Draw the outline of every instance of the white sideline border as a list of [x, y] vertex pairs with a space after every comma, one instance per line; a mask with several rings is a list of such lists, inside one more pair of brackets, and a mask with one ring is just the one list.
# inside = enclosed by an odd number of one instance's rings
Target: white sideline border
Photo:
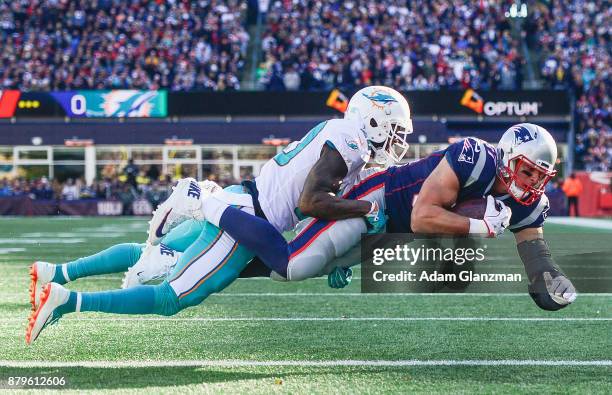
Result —
[[[459, 322], [463, 321], [468, 322], [492, 322], [496, 321], [507, 322], [608, 322], [612, 321], [612, 317], [161, 317], [133, 316], [129, 317], [113, 315], [114, 316], [92, 317], [66, 317], [61, 320], [62, 323], [81, 322], [146, 322], [150, 321], [163, 322], [165, 321], [170, 322], [367, 322], [371, 321], [378, 322], [413, 322], [428, 321]], [[0, 319], [0, 323], [23, 322], [24, 318], [13, 317]]]
[[612, 230], [612, 220], [594, 218], [570, 217], [561, 217], [557, 216], [555, 217], [548, 217], [546, 222], [553, 224], [569, 226], [582, 227], [595, 229], [599, 229]]
[[[211, 294], [209, 297], [357, 297], [361, 296], [368, 297], [374, 297], [378, 296], [385, 297], [410, 297], [427, 296], [450, 297], [478, 297], [482, 296], [487, 297], [524, 297], [529, 294], [525, 293], [479, 293], [475, 292], [471, 293], [373, 293], [343, 292], [323, 292], [319, 293], [313, 292], [295, 292], [287, 293], [265, 292], [246, 293], [232, 292], [224, 292]], [[11, 297], [16, 298], [24, 298], [28, 296], [27, 291], [22, 293], [4, 293], [0, 292], [0, 299]], [[578, 298], [591, 297], [612, 297], [612, 293], [579, 293]], [[83, 292], [97, 292], [91, 290]]]
[[20, 361], [0, 360], [0, 367], [11, 368], [131, 368], [166, 367], [250, 367], [283, 366], [308, 367], [407, 367], [430, 366], [575, 366], [586, 366], [605, 367], [612, 366], [612, 360], [331, 360], [327, 361], [305, 360], [290, 360], [268, 361], [246, 360], [175, 360], [151, 361]]

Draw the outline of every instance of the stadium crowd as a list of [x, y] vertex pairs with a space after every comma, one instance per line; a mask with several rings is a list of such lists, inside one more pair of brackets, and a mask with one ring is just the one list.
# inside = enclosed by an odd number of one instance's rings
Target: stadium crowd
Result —
[[448, 2], [417, 0], [388, 0], [384, 1], [358, 0], [339, 2], [295, 0], [273, 2], [266, 15], [266, 30], [262, 38], [263, 63], [259, 72], [261, 85], [270, 90], [319, 90], [337, 87], [347, 89], [373, 84], [388, 85], [400, 90], [459, 88], [471, 87], [477, 89], [516, 89], [522, 86], [522, 60], [518, 41], [511, 36], [510, 25], [504, 15], [503, 2], [482, 2], [478, 3], [456, 0]]
[[[170, 175], [171, 174], [161, 175], [157, 166], [153, 165], [141, 168], [130, 160], [127, 165], [117, 172], [108, 172], [104, 168], [100, 177], [88, 185], [83, 178], [68, 178], [62, 181], [57, 178], [50, 180], [46, 177], [35, 178], [31, 179], [24, 177], [10, 178], [6, 177], [0, 178], [0, 198], [9, 197], [21, 197], [26, 196], [35, 200], [69, 200], [96, 199], [121, 201], [127, 211], [136, 199], [146, 199], [154, 209], [172, 193], [172, 187], [179, 178], [189, 176], [188, 174]], [[227, 175], [210, 174], [205, 177], [213, 180], [223, 187], [240, 183]], [[244, 178], [252, 178], [252, 174], [243, 174]]]
[[228, 90], [240, 88], [239, 75], [244, 65], [249, 36], [244, 27], [245, 3], [237, 0], [221, 1], [217, 0], [190, 2], [182, 1], [80, 0], [70, 1], [16, 0], [10, 2], [0, 1], [0, 39], [4, 43], [0, 55], [0, 88], [13, 88], [25, 90], [58, 90], [128, 88], [186, 90]]
[[[555, 89], [572, 89], [576, 96], [576, 166], [588, 170], [612, 170], [611, 46], [609, 28], [612, 22], [612, 10], [607, 0], [530, 1], [528, 18], [521, 22], [522, 37], [515, 36], [506, 13], [508, 3], [491, 1], [365, 0], [332, 1], [312, 0], [276, 0], [261, 8], [264, 23], [261, 38], [261, 63], [255, 76], [259, 88], [269, 90], [328, 90], [336, 88], [349, 92], [365, 85], [382, 84], [401, 90], [446, 89], [519, 89], [523, 88], [524, 44], [529, 48], [545, 87]], [[0, 56], [0, 89], [49, 90], [128, 88], [186, 90], [240, 90], [250, 38], [246, 28], [247, 12], [253, 11], [253, 2], [210, 0], [189, 1], [99, 0], [90, 2], [82, 0], [17, 0], [0, 3], [0, 38], [4, 44]]]
[[612, 88], [610, 73], [612, 69], [610, 33], [609, 28], [612, 23], [612, 10], [606, 0], [574, 1], [570, 2], [556, 1], [541, 3], [533, 9], [526, 30], [527, 44], [541, 54], [541, 75], [547, 87], [554, 89], [572, 89], [576, 96], [577, 128], [576, 142], [577, 166], [589, 170], [611, 171], [612, 167], [612, 103], [610, 99]]
[[20, 178], [11, 180], [5, 179], [0, 180], [0, 197], [27, 196], [36, 200], [70, 200], [93, 199], [118, 200], [122, 202], [126, 208], [137, 199], [142, 198], [148, 200], [154, 208], [169, 196], [173, 182], [171, 178], [152, 181], [135, 185], [130, 184], [125, 178], [106, 179], [95, 181], [88, 186], [82, 178], [74, 179], [70, 178], [63, 182], [55, 179], [51, 181], [45, 177], [37, 179], [31, 180]]

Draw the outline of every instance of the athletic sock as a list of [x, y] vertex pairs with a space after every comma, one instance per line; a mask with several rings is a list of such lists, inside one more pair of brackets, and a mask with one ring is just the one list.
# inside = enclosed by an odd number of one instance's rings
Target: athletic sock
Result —
[[139, 260], [142, 250], [142, 245], [135, 243], [124, 243], [115, 245], [96, 254], [63, 264], [57, 265], [54, 277], [52, 281], [59, 284], [63, 284], [80, 278], [94, 275], [125, 272]]
[[77, 292], [71, 291], [68, 302], [58, 308], [57, 312], [61, 314], [83, 311], [90, 311], [121, 314], [151, 314], [172, 315], [180, 310], [178, 299], [167, 282], [156, 285], [142, 285], [127, 289], [123, 289], [99, 292]]

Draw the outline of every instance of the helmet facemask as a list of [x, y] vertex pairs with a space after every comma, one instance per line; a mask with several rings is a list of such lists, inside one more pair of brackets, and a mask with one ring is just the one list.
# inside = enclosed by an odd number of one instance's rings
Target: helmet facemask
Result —
[[[508, 161], [508, 165], [501, 164], [499, 170], [500, 179], [506, 188], [507, 192], [519, 203], [523, 205], [529, 205], [536, 201], [544, 192], [546, 184], [557, 174], [556, 170], [549, 170], [553, 165], [544, 163], [538, 164], [533, 162], [523, 155], [518, 155]], [[533, 177], [533, 173], [537, 173], [537, 181], [533, 183], [521, 181]]]
[[[379, 126], [385, 139], [377, 143], [369, 139], [369, 147], [374, 151], [373, 159], [377, 164], [384, 165], [391, 165], [400, 162], [406, 154], [409, 148], [409, 144], [407, 141], [408, 135], [414, 132], [411, 119], [403, 120], [390, 119], [392, 120], [386, 120], [383, 124]], [[377, 124], [373, 118], [370, 120]], [[375, 127], [371, 122], [370, 126]]]

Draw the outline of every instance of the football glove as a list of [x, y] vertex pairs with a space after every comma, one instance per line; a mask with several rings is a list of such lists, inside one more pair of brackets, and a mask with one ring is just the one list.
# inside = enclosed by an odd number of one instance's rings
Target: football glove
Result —
[[537, 278], [533, 283], [529, 285], [529, 293], [533, 300], [540, 308], [551, 311], [555, 311], [567, 306], [575, 300], [577, 296], [576, 290], [570, 280], [561, 273], [555, 271], [551, 272], [547, 271]]
[[555, 311], [565, 307], [574, 301], [577, 295], [575, 288], [571, 282], [554, 262], [548, 246], [544, 239], [539, 238], [533, 240], [523, 241], [517, 245], [518, 252], [525, 267], [529, 280], [528, 292], [536, 304], [541, 308], [545, 310]]
[[329, 287], [337, 289], [343, 288], [350, 284], [352, 280], [352, 269], [348, 268], [336, 267], [332, 272], [328, 274], [328, 283]]
[[384, 230], [386, 222], [386, 217], [384, 213], [380, 208], [377, 202], [375, 200], [372, 204], [371, 210], [365, 216], [366, 223], [368, 231], [368, 234], [380, 233]]
[[487, 205], [483, 220], [470, 218], [470, 226], [469, 233], [484, 235], [487, 237], [492, 238], [500, 236], [509, 225], [509, 222], [512, 214], [511, 209], [502, 202], [489, 195], [487, 198]]

